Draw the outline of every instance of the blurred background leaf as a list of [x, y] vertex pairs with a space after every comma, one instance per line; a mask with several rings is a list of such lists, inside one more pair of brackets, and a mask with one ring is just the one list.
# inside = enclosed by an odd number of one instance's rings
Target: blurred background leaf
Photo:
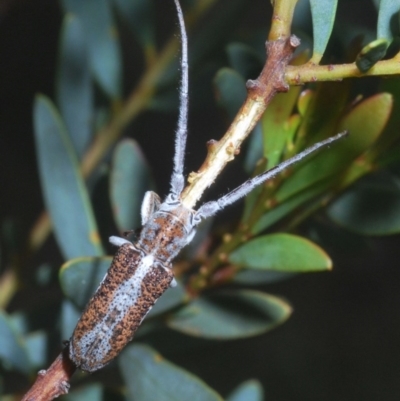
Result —
[[154, 9], [154, 4], [152, 1], [144, 0], [112, 0], [119, 14], [124, 20], [127, 26], [132, 32], [143, 47], [147, 52], [155, 51], [155, 32]]
[[264, 401], [263, 390], [261, 384], [256, 380], [248, 380], [239, 386], [231, 393], [227, 399], [227, 401]]
[[121, 233], [127, 230], [140, 228], [141, 224], [140, 212], [141, 204], [144, 195], [147, 190], [154, 189], [150, 172], [149, 167], [139, 146], [135, 141], [127, 139], [120, 142], [116, 147], [114, 151], [112, 167], [110, 179], [110, 190], [111, 202], [114, 216], [117, 226]]
[[338, 0], [310, 0], [312, 16], [314, 38], [313, 59], [317, 63], [324, 53], [331, 34], [335, 19]]
[[34, 109], [34, 121], [36, 145], [38, 155], [40, 176], [46, 204], [51, 217], [56, 237], [66, 259], [82, 256], [93, 255], [99, 256], [103, 254], [100, 238], [87, 191], [83, 180], [75, 151], [60, 116], [51, 101], [43, 95], [39, 95], [36, 99]]
[[124, 352], [119, 360], [120, 369], [127, 385], [128, 391], [128, 400], [141, 401], [148, 401], [156, 399], [165, 400], [185, 401], [189, 399], [195, 401], [223, 401], [220, 396], [197, 377], [165, 360], [161, 355], [147, 346], [136, 344], [128, 347]]
[[92, 77], [89, 64], [88, 52], [82, 26], [78, 18], [68, 13], [64, 18], [63, 25], [61, 30], [60, 49], [57, 77], [57, 103], [68, 131], [69, 136], [73, 144], [79, 159], [81, 159], [89, 144], [92, 136], [93, 125], [93, 88]]
[[392, 175], [386, 175], [378, 174], [373, 176], [369, 176], [358, 182], [337, 199], [328, 209], [328, 216], [338, 224], [350, 230], [363, 235], [392, 235], [400, 232], [400, 183], [399, 178]]
[[103, 390], [101, 384], [89, 384], [84, 387], [79, 389], [79, 388], [72, 391], [68, 394], [63, 397], [68, 401], [89, 401], [87, 400], [95, 401], [99, 401], [103, 400]]
[[81, 258], [73, 259], [67, 262], [62, 266], [59, 274], [60, 278], [60, 282], [63, 290], [70, 300], [72, 300], [76, 306], [83, 309], [86, 304], [94, 293], [105, 275], [111, 263], [112, 259], [111, 257], [104, 257], [100, 258], [96, 257], [88, 258]]
[[108, 0], [87, 0], [83, 2], [79, 0], [60, 0], [63, 6], [65, 11], [78, 17], [82, 25], [87, 43], [88, 47], [91, 68], [95, 76], [96, 80], [102, 89], [111, 99], [116, 100], [121, 96], [122, 74], [122, 63], [120, 47], [118, 40], [118, 31], [112, 14], [111, 5]]
[[26, 345], [19, 334], [12, 325], [9, 318], [4, 312], [0, 311], [0, 359], [4, 368], [13, 368], [18, 370], [23, 373], [27, 374], [31, 373], [32, 366], [31, 366]]
[[287, 320], [291, 313], [291, 307], [281, 299], [271, 295], [260, 292], [247, 290], [239, 291], [222, 291], [196, 299], [174, 313], [168, 318], [167, 323], [171, 328], [192, 336], [211, 339], [237, 339], [257, 335], [272, 329]]

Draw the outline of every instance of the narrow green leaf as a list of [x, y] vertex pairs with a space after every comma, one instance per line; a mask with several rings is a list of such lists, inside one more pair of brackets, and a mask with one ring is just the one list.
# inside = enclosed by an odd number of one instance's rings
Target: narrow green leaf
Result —
[[32, 368], [25, 345], [22, 339], [14, 329], [8, 317], [4, 312], [0, 311], [0, 360], [2, 361], [5, 368], [14, 368], [25, 374], [29, 374]]
[[336, 13], [337, 5], [337, 0], [310, 0], [312, 17], [313, 27], [313, 35], [314, 41], [313, 54], [313, 58], [317, 58], [320, 59], [324, 53], [328, 42], [331, 35]]
[[64, 263], [60, 269], [59, 276], [61, 287], [64, 293], [78, 308], [82, 309], [87, 303], [98, 287], [103, 278], [107, 272], [112, 260], [112, 257], [86, 257], [84, 258], [77, 258]]
[[89, 255], [102, 255], [103, 251], [88, 193], [80, 171], [78, 160], [72, 144], [60, 117], [52, 102], [42, 94], [35, 98], [34, 113], [34, 126], [37, 156], [41, 181], [46, 205], [52, 219], [53, 226], [58, 243], [66, 259]]
[[82, 28], [79, 19], [71, 15], [67, 15], [64, 19], [63, 25], [61, 30], [60, 51], [58, 65], [58, 75], [56, 88], [57, 96], [57, 103], [75, 149], [80, 159], [83, 155], [91, 139], [93, 118], [93, 89], [87, 48]]
[[382, 93], [371, 97], [363, 101], [357, 105], [345, 116], [341, 120], [337, 128], [337, 132], [348, 130], [351, 134], [346, 138], [337, 143], [333, 144], [331, 148], [323, 150], [300, 166], [293, 174], [285, 180], [277, 192], [276, 197], [276, 201], [281, 202], [287, 199], [294, 194], [341, 171], [345, 170], [352, 161], [366, 150], [375, 142], [382, 132], [389, 118], [392, 109], [393, 99], [391, 95], [386, 93]]
[[39, 166], [39, 170], [45, 201], [51, 216], [56, 237], [59, 245], [66, 259], [84, 255], [99, 255], [103, 253], [101, 244], [88, 194], [81, 174], [79, 164], [72, 144], [60, 117], [51, 100], [40, 94], [35, 100], [34, 111], [34, 122], [36, 145], [36, 150]]
[[289, 234], [272, 234], [259, 237], [249, 241], [230, 254], [229, 261], [236, 265], [248, 268], [266, 270], [273, 270], [285, 272], [302, 272], [330, 270], [332, 267], [332, 262], [328, 255], [318, 246], [305, 238]]
[[121, 372], [128, 390], [127, 399], [130, 401], [152, 401], [156, 400], [171, 401], [222, 401], [222, 399], [216, 392], [195, 376], [179, 367], [167, 361], [159, 354], [148, 346], [136, 344], [129, 347], [124, 351], [119, 359], [119, 364]]
[[99, 84], [106, 94], [115, 99], [120, 97], [121, 93], [122, 69], [122, 62], [121, 53], [118, 41], [118, 31], [112, 15], [110, 2], [107, 0], [62, 0], [62, 5], [66, 11], [77, 16], [81, 22], [85, 34], [88, 47], [91, 67]]
[[279, 163], [283, 152], [286, 146], [293, 136], [298, 126], [299, 120], [297, 124], [289, 124], [290, 117], [296, 104], [300, 91], [300, 87], [292, 87], [287, 93], [283, 93], [276, 95], [268, 107], [261, 120], [264, 142], [264, 156], [268, 161], [268, 170]]
[[380, 174], [372, 177], [367, 177], [354, 185], [342, 195], [329, 207], [327, 212], [331, 219], [340, 225], [352, 231], [365, 235], [392, 235], [400, 232], [400, 185], [397, 179], [393, 177], [384, 177]]
[[[254, 128], [252, 132], [248, 141], [246, 154], [244, 164], [244, 169], [248, 174], [252, 174], [257, 164], [263, 156], [263, 138], [262, 127], [259, 121]], [[248, 199], [246, 196], [246, 200]]]
[[[376, 155], [386, 157], [388, 153], [394, 150], [396, 151], [396, 145], [400, 136], [400, 131], [398, 128], [400, 125], [400, 103], [394, 100], [392, 112], [389, 120], [387, 126], [374, 147], [373, 151]], [[381, 80], [379, 87], [380, 91], [385, 92], [391, 93], [394, 99], [400, 99], [400, 80], [393, 77]], [[400, 156], [400, 151], [396, 153]]]
[[110, 178], [110, 194], [114, 217], [118, 228], [122, 232], [131, 229], [139, 228], [141, 224], [140, 215], [140, 209], [144, 194], [146, 191], [154, 188], [153, 180], [151, 178], [149, 167], [139, 146], [136, 142], [130, 139], [127, 139], [120, 142], [114, 150], [112, 168]]
[[306, 116], [307, 111], [309, 106], [311, 102], [315, 97], [315, 91], [314, 91], [310, 89], [307, 89], [300, 92], [297, 103], [297, 107], [298, 111], [302, 117]]
[[332, 185], [332, 181], [328, 180], [316, 184], [296, 194], [282, 203], [277, 205], [266, 213], [262, 215], [259, 219], [251, 228], [251, 233], [254, 235], [258, 234], [265, 230], [286, 216], [300, 206], [321, 194], [325, 191]]
[[221, 68], [215, 76], [214, 83], [215, 87], [216, 87], [218, 104], [226, 110], [230, 118], [234, 117], [238, 111], [247, 95], [245, 80], [238, 72], [228, 68]]
[[365, 73], [384, 57], [387, 49], [390, 43], [387, 39], [377, 39], [365, 46], [360, 52], [357, 56], [355, 61], [356, 65], [361, 72]]
[[378, 21], [377, 28], [377, 39], [386, 39], [390, 43], [393, 38], [393, 34], [398, 35], [399, 33], [399, 24], [398, 20], [399, 18], [400, 4], [398, 0], [380, 0], [379, 7]]
[[264, 399], [263, 389], [261, 383], [257, 380], [248, 380], [236, 388], [230, 395], [227, 399], [227, 401], [263, 401]]
[[155, 35], [154, 4], [152, 1], [144, 0], [113, 0], [114, 3], [120, 15], [127, 23], [132, 32], [143, 47], [153, 47], [155, 44]]
[[189, 304], [170, 316], [167, 321], [167, 325], [176, 330], [192, 336], [211, 339], [235, 339], [253, 336], [269, 331], [285, 321], [291, 315], [291, 307], [284, 301], [274, 296], [257, 291], [243, 290], [241, 291], [221, 291], [216, 294], [204, 296], [194, 300]]
[[87, 384], [83, 387], [76, 389], [72, 391], [68, 394], [62, 397], [65, 401], [102, 401], [104, 397], [103, 394], [103, 387], [98, 383], [93, 384]]
[[[288, 93], [277, 95], [270, 104], [263, 116], [260, 123], [257, 124], [252, 135], [246, 158], [245, 165], [246, 170], [256, 175], [278, 164], [285, 149], [291, 142], [300, 122], [300, 117], [297, 115], [291, 115], [299, 94], [299, 88], [291, 88]], [[242, 219], [246, 220], [262, 190], [261, 186], [248, 195], [245, 200], [245, 208]], [[256, 165], [256, 162], [260, 161], [263, 156], [266, 163]], [[260, 129], [262, 132], [262, 138], [258, 137]]]

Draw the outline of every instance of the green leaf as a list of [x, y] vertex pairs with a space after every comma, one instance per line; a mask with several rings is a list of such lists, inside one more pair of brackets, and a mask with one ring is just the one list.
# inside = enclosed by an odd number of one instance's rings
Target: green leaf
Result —
[[148, 346], [136, 344], [129, 347], [124, 351], [119, 359], [119, 366], [128, 390], [127, 399], [134, 401], [152, 401], [156, 400], [171, 401], [223, 401], [220, 396], [197, 377], [167, 361], [159, 354]]
[[128, 26], [139, 42], [144, 47], [151, 47], [155, 46], [155, 33], [154, 26], [155, 28], [154, 13], [154, 4], [152, 1], [144, 0], [113, 0], [114, 3], [120, 15], [128, 24]]
[[92, 131], [93, 107], [93, 91], [91, 74], [89, 64], [88, 53], [82, 28], [79, 19], [71, 15], [67, 15], [64, 19], [63, 25], [61, 31], [60, 51], [58, 65], [56, 93], [57, 91], [57, 103], [64, 120], [76, 152], [81, 159], [91, 139]]
[[134, 229], [141, 226], [140, 213], [141, 204], [143, 199], [144, 193], [154, 187], [148, 165], [138, 144], [129, 138], [120, 142], [114, 150], [112, 168], [110, 178], [110, 190], [111, 202], [114, 216], [118, 229], [122, 232], [130, 229]]
[[330, 205], [327, 211], [330, 218], [340, 225], [354, 232], [364, 235], [390, 235], [400, 233], [400, 184], [398, 180], [391, 176], [387, 177], [381, 175], [371, 176], [358, 182], [338, 198], [334, 203]]
[[240, 291], [220, 291], [216, 294], [208, 295], [196, 299], [170, 316], [167, 320], [167, 325], [176, 330], [195, 337], [222, 340], [244, 338], [261, 334], [274, 328], [285, 321], [291, 315], [291, 307], [281, 299], [271, 295], [256, 291], [244, 290]]
[[321, 194], [323, 193], [331, 186], [332, 182], [328, 180], [318, 183], [296, 194], [282, 203], [275, 206], [274, 208], [263, 214], [251, 228], [251, 233], [254, 235], [258, 234], [265, 230], [292, 212], [297, 208]]
[[256, 380], [248, 380], [236, 388], [230, 395], [227, 399], [227, 401], [263, 401], [264, 399], [263, 389], [261, 383]]
[[245, 171], [249, 174], [253, 173], [254, 169], [255, 169], [257, 164], [263, 156], [263, 141], [262, 128], [260, 123], [258, 122], [254, 128], [252, 132], [248, 141], [246, 154], [244, 163], [244, 167]]
[[328, 255], [318, 246], [305, 238], [289, 234], [272, 234], [259, 237], [249, 241], [237, 249], [229, 255], [229, 261], [235, 265], [253, 269], [269, 270], [273, 270], [285, 272], [302, 272], [330, 270], [332, 267], [332, 262]]
[[287, 144], [291, 141], [300, 121], [296, 118], [296, 124], [290, 123], [290, 117], [296, 104], [300, 91], [300, 87], [293, 87], [286, 93], [277, 94], [271, 102], [261, 120], [264, 140], [264, 156], [268, 161], [268, 170], [279, 163], [283, 152]]
[[217, 73], [214, 80], [214, 84], [216, 88], [218, 104], [226, 110], [230, 118], [233, 118], [237, 113], [247, 95], [245, 80], [243, 78], [238, 72], [228, 68], [222, 68]]
[[67, 401], [103, 401], [103, 389], [101, 385], [97, 383], [94, 384], [87, 384], [83, 387], [72, 391], [68, 394], [63, 396], [63, 399]]
[[309, 106], [313, 99], [315, 99], [315, 91], [314, 91], [310, 89], [307, 89], [300, 92], [297, 102], [297, 108], [299, 113], [302, 117], [306, 116], [307, 111]]
[[242, 269], [233, 277], [233, 282], [242, 284], [251, 285], [261, 285], [274, 283], [286, 280], [291, 278], [297, 275], [292, 273], [281, 272], [270, 270], [271, 271], [262, 270], [246, 269]]
[[15, 330], [10, 321], [9, 317], [4, 312], [0, 311], [0, 361], [2, 361], [5, 368], [11, 367], [16, 369], [25, 374], [29, 374], [31, 371], [31, 366], [26, 347], [22, 339]]
[[35, 100], [34, 109], [34, 127], [37, 156], [42, 187], [47, 208], [51, 216], [56, 238], [65, 258], [68, 259], [81, 256], [92, 255], [98, 256], [103, 254], [101, 243], [89, 197], [80, 169], [77, 157], [58, 112], [48, 98], [42, 95], [38, 95]]
[[357, 67], [361, 72], [365, 73], [384, 57], [387, 49], [390, 43], [387, 39], [378, 39], [372, 42], [371, 42], [363, 48], [357, 56], [355, 62]]
[[[387, 126], [374, 147], [373, 152], [380, 156], [386, 157], [387, 153], [394, 150], [397, 150], [395, 146], [398, 142], [398, 138], [400, 137], [400, 131], [398, 128], [400, 125], [400, 103], [397, 101], [393, 101], [393, 108]], [[395, 78], [388, 78], [380, 81], [380, 91], [391, 93], [394, 99], [400, 99], [400, 80]], [[396, 153], [400, 156], [400, 151]]]
[[66, 11], [77, 16], [81, 22], [86, 37], [86, 41], [88, 45], [91, 68], [99, 84], [106, 94], [115, 99], [120, 97], [121, 93], [122, 67], [122, 62], [121, 53], [118, 41], [118, 31], [112, 15], [110, 2], [107, 0], [62, 0], [62, 5]]
[[350, 135], [346, 138], [334, 144], [331, 148], [325, 149], [301, 165], [293, 174], [285, 180], [277, 192], [276, 197], [276, 202], [282, 202], [294, 194], [312, 185], [336, 174], [346, 169], [351, 162], [370, 147], [378, 138], [384, 129], [390, 115], [393, 102], [392, 96], [386, 93], [382, 93], [371, 97], [363, 101], [357, 105], [345, 116], [341, 120], [337, 129], [338, 132], [345, 130], [349, 131]]
[[400, 8], [400, 4], [398, 0], [380, 0], [379, 7], [378, 21], [377, 28], [377, 39], [385, 39], [389, 43], [392, 41], [394, 32], [397, 36], [399, 32], [398, 19]]
[[61, 268], [59, 274], [60, 284], [65, 295], [77, 306], [82, 309], [87, 303], [98, 287], [103, 278], [107, 272], [112, 261], [112, 257], [87, 257], [85, 258], [77, 258], [64, 263]]
[[331, 35], [336, 13], [337, 5], [337, 0], [310, 0], [312, 17], [313, 27], [313, 35], [314, 41], [313, 54], [313, 58], [317, 57], [319, 59], [321, 58], [325, 51], [328, 42]]

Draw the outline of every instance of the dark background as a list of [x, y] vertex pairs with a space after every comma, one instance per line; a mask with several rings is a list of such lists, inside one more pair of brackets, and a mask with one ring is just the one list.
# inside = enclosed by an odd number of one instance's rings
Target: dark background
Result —
[[[189, 355], [183, 352], [167, 356], [201, 377], [224, 396], [243, 380], [256, 377], [263, 383], [267, 400], [325, 401], [336, 400], [398, 400], [400, 396], [400, 348], [398, 344], [400, 335], [400, 302], [399, 235], [386, 238], [372, 238], [361, 240], [362, 246], [349, 252], [333, 245], [328, 251], [334, 260], [335, 269], [330, 273], [301, 275], [291, 280], [268, 286], [266, 290], [289, 300], [294, 309], [293, 317], [285, 324], [272, 332], [254, 339], [223, 343], [202, 343]], [[43, 208], [34, 150], [31, 113], [34, 93], [41, 92], [53, 97], [58, 38], [62, 15], [58, 3], [51, 0], [0, 0], [0, 175], [1, 191], [0, 217], [3, 226], [12, 220], [27, 235]], [[176, 116], [164, 113], [146, 112], [136, 121], [133, 129], [151, 165], [161, 194], [167, 193]], [[211, 104], [197, 105], [194, 99], [190, 119], [190, 135], [188, 149], [188, 172], [197, 168], [204, 157], [206, 140], [220, 137], [229, 121]], [[365, 0], [353, 1], [341, 0], [339, 7], [336, 31], [354, 24], [373, 29], [377, 16], [371, 3]], [[270, 3], [265, 0], [249, 0], [248, 9], [238, 30], [261, 28], [269, 23]], [[139, 46], [122, 35], [126, 67], [125, 84], [127, 94], [140, 73], [141, 63], [136, 60], [141, 57]], [[156, 4], [158, 33], [160, 42], [175, 28], [175, 13], [169, 2], [157, 0]], [[244, 174], [238, 166], [231, 166], [211, 194], [222, 193]], [[60, 259], [54, 243], [52, 239], [46, 247], [56, 260]], [[327, 223], [323, 215], [317, 217], [316, 224], [326, 228]], [[211, 12], [224, 12], [222, 3]], [[212, 101], [212, 85], [210, 81], [210, 101]], [[13, 311], [18, 309], [18, 304], [12, 304]], [[165, 135], [155, 137], [161, 130]], [[192, 89], [191, 98], [197, 98]]]

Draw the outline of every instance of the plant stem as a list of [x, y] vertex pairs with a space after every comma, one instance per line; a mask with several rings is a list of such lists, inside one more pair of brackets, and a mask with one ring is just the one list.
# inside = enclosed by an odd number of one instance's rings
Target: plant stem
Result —
[[345, 78], [358, 78], [371, 76], [394, 75], [400, 75], [400, 58], [398, 54], [396, 57], [389, 60], [378, 61], [370, 70], [365, 73], [360, 72], [355, 63], [336, 65], [316, 65], [309, 62], [300, 66], [288, 66], [285, 75], [286, 82], [290, 85], [301, 85], [309, 82], [326, 81], [339, 81]]
[[274, 0], [273, 5], [274, 6], [271, 27], [268, 38], [269, 41], [273, 41], [289, 37], [294, 10], [298, 0]]
[[268, 57], [260, 76], [255, 81], [249, 80], [247, 84], [248, 95], [244, 103], [240, 109], [226, 133], [221, 140], [208, 142], [208, 153], [204, 162], [198, 171], [190, 174], [188, 180], [189, 184], [183, 192], [181, 198], [184, 205], [189, 208], [193, 208], [202, 195], [205, 189], [216, 179], [228, 162], [232, 161], [236, 155], [240, 152], [240, 146], [243, 141], [250, 133], [264, 112], [269, 103], [278, 92], [287, 92], [288, 86], [284, 80], [284, 73], [288, 63], [292, 56], [294, 50], [299, 43], [298, 39], [292, 35], [292, 37], [265, 43]]

